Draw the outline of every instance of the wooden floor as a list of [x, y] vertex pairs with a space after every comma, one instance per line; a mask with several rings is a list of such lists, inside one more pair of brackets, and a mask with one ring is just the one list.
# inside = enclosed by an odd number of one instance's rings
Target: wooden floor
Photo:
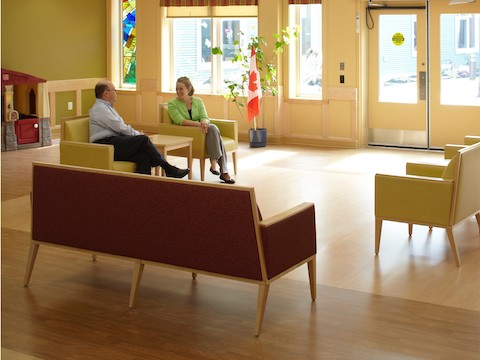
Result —
[[[194, 282], [188, 273], [146, 266], [135, 310], [127, 309], [133, 265], [122, 260], [100, 257], [94, 263], [88, 255], [44, 247], [40, 250], [29, 287], [22, 287], [28, 249], [30, 220], [31, 161], [59, 162], [58, 144], [49, 147], [2, 153], [2, 359], [116, 359], [167, 359], [171, 360], [206, 359], [480, 359], [480, 236], [474, 217], [454, 229], [463, 267], [456, 268], [444, 230], [415, 227], [413, 237], [408, 239], [407, 225], [385, 222], [379, 257], [374, 256], [374, 174], [378, 172], [402, 174], [407, 160], [440, 159], [444, 154], [435, 152], [372, 148], [348, 150], [270, 145], [266, 148], [252, 149], [242, 144], [239, 154], [238, 184], [255, 186], [258, 204], [265, 218], [304, 201], [315, 202], [316, 209], [318, 251], [317, 260], [318, 301], [311, 303], [306, 265], [271, 285], [261, 337], [254, 337], [257, 286], [200, 275]], [[177, 166], [185, 166], [185, 158], [170, 158]], [[195, 160], [193, 168], [195, 179], [199, 179], [198, 164]], [[207, 171], [206, 181], [219, 181]], [[182, 223], [170, 224], [181, 230]], [[163, 225], [159, 218], [159, 231]]]

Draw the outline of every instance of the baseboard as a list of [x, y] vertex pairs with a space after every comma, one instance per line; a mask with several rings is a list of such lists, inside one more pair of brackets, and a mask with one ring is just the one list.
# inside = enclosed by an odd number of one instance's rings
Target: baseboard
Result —
[[[267, 144], [276, 145], [292, 145], [315, 146], [322, 147], [343, 148], [347, 148], [352, 149], [359, 148], [357, 141], [348, 139], [322, 138], [309, 138], [289, 137], [273, 135], [267, 135]], [[239, 133], [239, 141], [249, 143], [248, 133]]]

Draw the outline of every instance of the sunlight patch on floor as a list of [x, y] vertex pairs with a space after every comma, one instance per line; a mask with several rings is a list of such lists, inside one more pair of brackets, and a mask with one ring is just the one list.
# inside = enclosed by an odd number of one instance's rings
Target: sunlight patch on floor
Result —
[[292, 157], [297, 155], [297, 152], [292, 151], [272, 150], [267, 150], [256, 154], [251, 155], [244, 157], [239, 160], [239, 164], [242, 169], [248, 169], [257, 168], [261, 166], [266, 165], [269, 163], [288, 158]]
[[15, 230], [30, 232], [31, 228], [30, 195], [21, 197], [5, 201], [2, 201], [2, 227], [10, 229]]
[[39, 358], [11, 350], [2, 347], [1, 352], [1, 358], [7, 360], [5, 359], [16, 360], [41, 360], [43, 359]]
[[364, 152], [346, 157], [329, 165], [325, 166], [325, 171], [340, 172], [361, 173], [371, 173], [373, 174], [379, 172], [389, 174], [405, 174], [405, 166], [407, 162], [415, 162], [438, 163], [443, 159], [438, 158], [444, 154], [430, 153], [422, 153], [421, 157], [416, 156], [412, 156], [411, 160], [406, 160], [404, 155], [379, 153]]

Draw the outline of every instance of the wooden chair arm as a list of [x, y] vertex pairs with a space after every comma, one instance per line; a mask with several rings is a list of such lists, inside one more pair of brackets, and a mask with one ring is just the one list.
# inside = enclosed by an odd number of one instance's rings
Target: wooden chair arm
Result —
[[238, 124], [237, 122], [233, 120], [215, 119], [210, 119], [210, 122], [218, 127], [222, 136], [222, 137], [226, 137], [234, 139], [234, 140], [238, 145]]
[[443, 164], [417, 163], [413, 163], [409, 162], [406, 165], [406, 174], [409, 175], [417, 176], [430, 177], [441, 178], [443, 173], [445, 169], [448, 164], [447, 163]]
[[457, 155], [459, 150], [463, 149], [468, 146], [467, 145], [447, 144], [446, 144], [444, 148], [444, 158], [447, 159], [451, 159], [456, 155]]
[[468, 135], [464, 137], [464, 145], [472, 145], [476, 143], [480, 142], [480, 136], [476, 136]]

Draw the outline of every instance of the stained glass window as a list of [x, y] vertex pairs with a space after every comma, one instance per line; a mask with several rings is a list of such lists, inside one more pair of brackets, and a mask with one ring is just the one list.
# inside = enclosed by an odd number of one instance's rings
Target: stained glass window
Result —
[[122, 11], [123, 44], [123, 84], [136, 85], [136, 0], [122, 0], [123, 4]]

